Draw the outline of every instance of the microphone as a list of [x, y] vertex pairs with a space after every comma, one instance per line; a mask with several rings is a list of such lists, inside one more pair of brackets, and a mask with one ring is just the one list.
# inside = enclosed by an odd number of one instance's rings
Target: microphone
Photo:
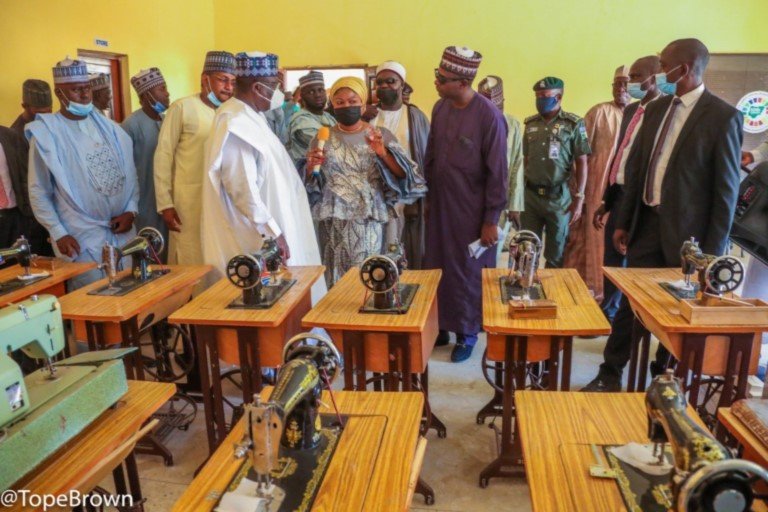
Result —
[[[317, 135], [318, 141], [317, 148], [322, 151], [324, 147], [326, 142], [330, 136], [330, 131], [329, 127], [325, 126], [321, 126], [319, 130]], [[312, 174], [315, 176], [319, 175], [320, 164], [316, 164], [312, 170]]]

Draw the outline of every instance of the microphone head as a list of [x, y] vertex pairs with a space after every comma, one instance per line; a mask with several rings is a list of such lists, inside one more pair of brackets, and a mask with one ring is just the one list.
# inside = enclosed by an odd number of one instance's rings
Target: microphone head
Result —
[[326, 141], [329, 139], [330, 135], [330, 131], [329, 127], [325, 126], [321, 126], [318, 132], [317, 137], [319, 141]]

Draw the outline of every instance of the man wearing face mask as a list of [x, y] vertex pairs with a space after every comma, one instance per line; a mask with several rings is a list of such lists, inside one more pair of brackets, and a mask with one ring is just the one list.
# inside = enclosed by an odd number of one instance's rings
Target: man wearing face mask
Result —
[[[38, 114], [37, 119], [26, 126], [25, 132], [30, 144], [29, 171], [29, 190], [30, 200], [35, 216], [48, 231], [54, 241], [56, 254], [80, 262], [100, 262], [102, 247], [106, 244], [122, 246], [136, 234], [133, 224], [138, 208], [138, 188], [130, 137], [115, 123], [103, 116], [94, 112], [85, 62], [66, 58], [53, 68], [54, 90], [61, 104], [60, 112], [50, 114]], [[76, 289], [101, 278], [101, 270], [95, 269], [69, 281]]]
[[589, 171], [586, 182], [584, 211], [582, 217], [570, 227], [568, 239], [565, 249], [563, 267], [576, 269], [597, 301], [601, 301], [603, 297], [603, 279], [601, 267], [603, 262], [603, 233], [595, 229], [592, 223], [594, 214], [601, 204], [609, 172], [609, 166], [615, 150], [624, 108], [630, 103], [630, 96], [627, 91], [629, 76], [629, 66], [620, 66], [615, 71], [612, 86], [613, 101], [596, 104], [587, 113], [584, 120], [591, 152], [587, 163]]
[[97, 73], [89, 75], [89, 80], [91, 87], [94, 107], [102, 114], [112, 119], [112, 117], [109, 111], [111, 107], [112, 94], [109, 75], [102, 73]]
[[[612, 242], [612, 237], [615, 227], [616, 215], [609, 213], [618, 211], [623, 197], [624, 184], [626, 180], [625, 168], [629, 154], [643, 121], [644, 114], [648, 104], [663, 95], [658, 91], [655, 81], [655, 74], [661, 71], [658, 56], [648, 56], [637, 60], [630, 68], [627, 90], [631, 97], [640, 101], [628, 105], [624, 110], [615, 152], [611, 160], [607, 183], [602, 202], [594, 215], [593, 225], [598, 231], [604, 229], [604, 250], [603, 265], [611, 267], [626, 267], [626, 257], [615, 249]], [[608, 320], [612, 321], [618, 309], [622, 293], [609, 279], [603, 278], [603, 299], [601, 307]], [[608, 215], [607, 223], [604, 217]]]
[[204, 147], [210, 131], [216, 109], [232, 96], [235, 81], [234, 70], [234, 55], [225, 51], [209, 51], [206, 55], [201, 81], [201, 93], [176, 100], [168, 109], [163, 120], [154, 157], [154, 177], [157, 208], [170, 232], [167, 258], [169, 264], [197, 265], [203, 263], [200, 234], [202, 187], [205, 174], [204, 165]]
[[303, 108], [291, 117], [289, 125], [289, 137], [288, 150], [291, 157], [296, 165], [297, 169], [302, 169], [310, 143], [323, 125], [330, 127], [336, 124], [334, 117], [324, 110], [327, 103], [327, 94], [323, 74], [318, 71], [310, 71], [309, 73], [299, 78], [300, 92]]
[[295, 105], [292, 96], [287, 96], [285, 92], [286, 74], [284, 69], [279, 70], [279, 88], [283, 96], [283, 104], [279, 107], [263, 113], [270, 128], [276, 135], [283, 145], [288, 146], [290, 137], [289, 127], [290, 119], [297, 110], [294, 109]]
[[[435, 104], [425, 160], [425, 175], [427, 182], [426, 249], [424, 263], [426, 269], [440, 268], [443, 273], [438, 289], [439, 311], [439, 334], [435, 344], [448, 345], [450, 332], [456, 333], [456, 344], [450, 357], [454, 363], [470, 358], [482, 325], [482, 269], [496, 267], [495, 245], [498, 241], [498, 220], [507, 203], [507, 126], [503, 115], [491, 101], [474, 91], [471, 86], [482, 59], [479, 53], [465, 47], [452, 46], [445, 49], [439, 67], [435, 72], [435, 86], [441, 99]], [[470, 256], [467, 246], [479, 239], [487, 250], [477, 258]]]
[[[701, 80], [709, 59], [709, 53], [705, 45], [697, 39], [675, 40], [664, 48], [660, 57], [662, 72], [655, 76], [657, 87], [668, 96], [648, 104], [640, 130], [626, 164], [625, 196], [618, 212], [613, 240], [618, 251], [626, 253], [629, 267], [680, 267], [680, 245], [694, 236], [705, 254], [722, 255], [728, 250], [729, 236], [739, 190], [743, 118], [740, 112], [707, 90]], [[641, 325], [633, 334], [633, 313], [625, 296], [614, 320], [598, 375], [585, 389], [591, 391], [620, 391], [622, 371], [629, 359], [633, 340], [643, 334]], [[651, 366], [651, 374], [663, 373], [664, 365]]]
[[[130, 80], [139, 98], [141, 108], [132, 113], [122, 124], [122, 128], [126, 131], [133, 141], [133, 154], [137, 172], [139, 189], [139, 205], [138, 216], [134, 223], [138, 229], [149, 226], [159, 230], [163, 234], [164, 240], [168, 240], [168, 228], [157, 210], [154, 177], [154, 155], [159, 136], [162, 118], [170, 103], [170, 96], [163, 75], [158, 68], [143, 69]], [[165, 252], [161, 257], [165, 260]]]
[[[536, 82], [533, 87], [536, 97], [536, 108], [539, 113], [525, 119], [523, 146], [525, 173], [525, 210], [521, 215], [522, 229], [532, 231], [540, 236], [546, 231], [546, 241], [544, 251], [547, 267], [562, 268], [562, 257], [570, 226], [577, 222], [581, 217], [584, 204], [587, 173], [587, 156], [591, 153], [584, 121], [574, 114], [562, 111], [561, 105], [564, 83], [560, 78], [547, 77]], [[575, 166], [575, 193], [572, 200], [568, 184], [574, 164]]]
[[[255, 252], [260, 249], [263, 237], [275, 238], [287, 265], [320, 265], [320, 258], [307, 197], [304, 186], [288, 153], [276, 135], [270, 129], [262, 113], [282, 107], [284, 96], [279, 88], [277, 55], [258, 52], [241, 52], [236, 55], [236, 95], [217, 112], [206, 148], [205, 177], [203, 187], [203, 253], [205, 262], [214, 266], [215, 276], [222, 277], [229, 259], [238, 254]], [[319, 300], [326, 291], [325, 283], [320, 279], [312, 288], [313, 301]]]
[[[415, 105], [405, 105], [402, 96], [405, 84], [406, 71], [403, 65], [394, 61], [385, 61], [377, 67], [375, 80], [377, 96], [379, 103], [377, 116], [369, 122], [379, 128], [385, 128], [391, 132], [405, 151], [407, 157], [414, 161], [423, 172], [424, 160], [429, 133], [429, 120]], [[409, 268], [421, 270], [424, 251], [424, 203], [423, 198], [409, 204], [400, 202], [395, 205], [397, 216], [386, 225], [387, 241], [402, 241]]]

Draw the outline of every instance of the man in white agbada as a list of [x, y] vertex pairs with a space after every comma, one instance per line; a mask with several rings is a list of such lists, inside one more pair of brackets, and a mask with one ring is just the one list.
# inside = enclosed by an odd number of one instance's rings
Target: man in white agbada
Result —
[[[78, 262], [100, 262], [102, 249], [105, 244], [122, 246], [136, 234], [133, 224], [138, 208], [138, 188], [131, 139], [117, 124], [95, 111], [92, 102], [92, 93], [85, 62], [66, 58], [53, 68], [54, 91], [61, 104], [60, 112], [37, 115], [36, 120], [26, 125], [25, 134], [30, 143], [28, 184], [30, 201], [35, 216], [50, 234], [56, 255]], [[104, 277], [100, 270], [94, 269], [70, 280], [70, 285], [75, 289]]]
[[[289, 265], [320, 265], [320, 258], [306, 192], [289, 154], [267, 124], [263, 112], [282, 106], [283, 96], [278, 87], [277, 55], [255, 52], [236, 54], [236, 84], [234, 96], [217, 110], [205, 152], [207, 178], [203, 185], [202, 241], [204, 262], [214, 266], [216, 278], [222, 277], [228, 262], [234, 255], [258, 251], [262, 244], [262, 236], [275, 238]], [[326, 292], [324, 280], [320, 279], [312, 289], [313, 303]]]

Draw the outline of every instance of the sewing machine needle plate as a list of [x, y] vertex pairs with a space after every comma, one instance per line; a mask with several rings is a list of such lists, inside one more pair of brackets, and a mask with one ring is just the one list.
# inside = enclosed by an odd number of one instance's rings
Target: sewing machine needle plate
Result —
[[171, 269], [161, 269], [159, 270], [153, 270], [151, 276], [145, 281], [141, 281], [137, 279], [132, 275], [127, 275], [119, 279], [112, 285], [105, 285], [99, 288], [89, 291], [87, 295], [110, 296], [124, 296], [133, 291], [169, 273]]
[[[510, 300], [522, 300], [524, 293], [522, 288], [518, 286], [511, 286], [507, 277], [502, 277], [499, 279], [501, 295], [501, 302], [504, 304], [508, 304]], [[541, 300], [546, 299], [546, 295], [542, 286], [541, 283], [534, 283], [532, 287], [529, 290], [529, 300]]]
[[39, 276], [35, 276], [28, 279], [21, 279], [17, 277], [6, 281], [0, 282], [0, 295], [6, 294], [30, 285], [47, 278], [52, 277], [49, 275], [41, 275]]
[[387, 314], [403, 314], [407, 313], [413, 301], [419, 286], [418, 284], [399, 284], [398, 286], [400, 298], [400, 304], [390, 308], [376, 308], [374, 305], [375, 294], [371, 294], [359, 310], [360, 313]]
[[679, 300], [692, 299], [696, 299], [699, 289], [699, 283], [691, 283], [691, 289], [685, 289], [679, 288], [668, 282], [659, 282], [659, 285], [666, 291]]
[[256, 304], [245, 304], [242, 295], [231, 302], [227, 307], [231, 309], [267, 309], [273, 306], [297, 281], [294, 279], [282, 279], [277, 285], [268, 285], [263, 287], [261, 291], [261, 300]]

